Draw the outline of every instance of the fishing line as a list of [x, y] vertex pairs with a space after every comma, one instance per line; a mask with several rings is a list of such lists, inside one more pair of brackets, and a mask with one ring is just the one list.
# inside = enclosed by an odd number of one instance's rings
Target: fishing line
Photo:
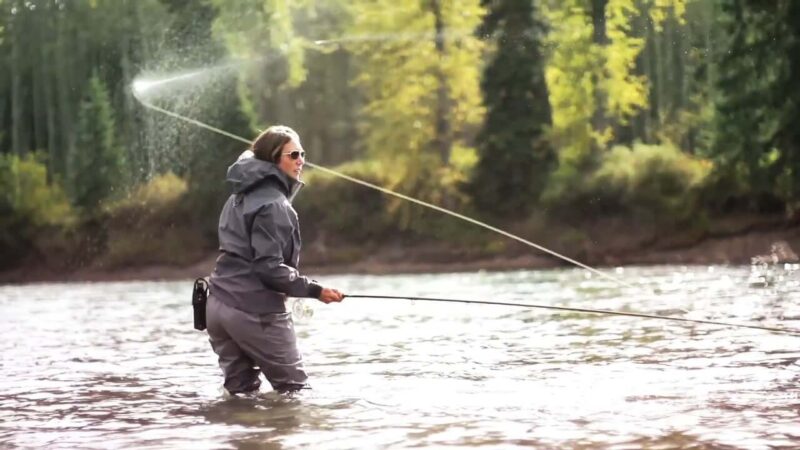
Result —
[[[642, 292], [644, 289], [613, 276], [526, 239], [478, 220], [436, 205], [417, 199], [313, 163], [307, 162], [308, 166], [319, 170], [325, 173], [378, 191], [463, 220], [524, 244], [591, 272], [616, 283]], [[347, 295], [351, 298], [365, 298], [398, 299], [507, 306], [534, 308], [608, 315], [624, 316], [680, 322], [715, 325], [740, 328], [747, 328], [793, 335], [800, 335], [800, 331], [787, 329], [718, 321], [681, 318], [630, 312], [553, 306], [507, 302], [491, 302], [487, 301], [435, 298], [366, 295]], [[147, 108], [251, 146], [251, 141], [242, 137], [197, 120], [157, 106], [142, 98], [143, 91], [147, 89], [146, 85], [134, 83], [133, 94]]]
[[456, 303], [507, 306], [542, 309], [573, 312], [632, 317], [690, 323], [714, 325], [729, 327], [754, 329], [796, 336], [800, 336], [800, 330], [770, 327], [739, 323], [698, 319], [692, 319], [631, 312], [558, 306], [510, 302], [502, 302], [445, 298], [418, 297], [400, 296], [376, 295], [348, 294], [343, 298], [383, 299]]
[[[453, 211], [391, 190], [319, 165], [306, 161], [307, 165], [328, 174], [381, 192], [443, 213], [471, 223], [517, 241], [598, 275], [623, 286], [641, 291], [643, 289], [578, 261], [569, 257], [511, 233], [478, 220]], [[199, 121], [165, 109], [157, 106], [141, 98], [141, 92], [134, 87], [134, 96], [146, 107], [161, 113], [244, 143], [250, 145], [251, 141], [244, 138]]]
[[200, 121], [175, 113], [159, 107], [142, 99], [137, 95], [134, 96], [145, 106], [149, 108], [169, 116], [195, 125], [200, 127], [222, 135], [244, 143], [249, 145], [253, 142], [244, 138], [204, 123]]

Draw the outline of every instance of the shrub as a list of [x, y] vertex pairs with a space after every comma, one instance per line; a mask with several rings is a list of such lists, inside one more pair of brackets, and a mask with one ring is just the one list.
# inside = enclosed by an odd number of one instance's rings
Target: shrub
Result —
[[100, 263], [112, 267], [134, 266], [148, 264], [182, 264], [196, 260], [203, 256], [209, 247], [202, 234], [202, 228], [187, 219], [187, 208], [185, 198], [187, 191], [187, 181], [170, 172], [152, 178], [149, 182], [135, 187], [126, 198], [107, 205], [105, 209], [107, 216], [108, 236], [106, 252]]
[[0, 155], [0, 251], [5, 257], [0, 260], [0, 268], [9, 268], [36, 249], [33, 242], [41, 233], [50, 232], [74, 223], [74, 215], [65, 192], [57, 183], [48, 183], [46, 166], [38, 159], [38, 155], [30, 154], [23, 158], [13, 155]]
[[712, 168], [710, 161], [697, 158], [682, 152], [672, 144], [650, 145], [635, 143], [633, 147], [615, 146], [603, 156], [597, 169], [585, 177], [585, 181], [563, 195], [559, 209], [579, 210], [584, 216], [600, 214], [608, 215], [621, 214], [652, 218], [659, 222], [670, 220], [681, 222], [688, 220], [698, 211], [700, 193]]
[[[304, 179], [307, 186], [296, 199], [294, 205], [298, 211], [304, 235], [312, 239], [322, 230], [347, 239], [363, 240], [382, 236], [391, 225], [386, 214], [386, 195], [373, 189], [318, 171], [312, 171]], [[368, 161], [344, 164], [336, 168], [338, 172], [378, 186], [388, 186], [388, 177], [380, 175], [385, 173], [378, 163]]]
[[109, 205], [110, 212], [120, 213], [126, 210], [142, 210], [151, 212], [162, 210], [167, 206], [175, 204], [178, 200], [186, 194], [188, 187], [187, 182], [170, 171], [166, 173], [156, 176], [149, 181], [134, 188], [129, 195], [125, 198]]
[[[305, 179], [308, 186], [295, 202], [303, 228], [304, 235], [311, 241], [321, 231], [352, 242], [360, 242], [399, 236], [407, 238], [458, 240], [462, 238], [469, 239], [475, 229], [472, 225], [400, 198], [318, 171], [312, 171]], [[370, 161], [348, 163], [335, 168], [338, 172], [389, 190], [453, 210], [464, 212], [469, 206], [469, 197], [458, 189], [465, 184], [477, 159], [475, 150], [457, 146], [453, 152], [450, 166], [443, 167], [421, 158], [400, 167], [388, 167], [385, 163]], [[472, 215], [474, 211], [466, 211], [467, 215]]]

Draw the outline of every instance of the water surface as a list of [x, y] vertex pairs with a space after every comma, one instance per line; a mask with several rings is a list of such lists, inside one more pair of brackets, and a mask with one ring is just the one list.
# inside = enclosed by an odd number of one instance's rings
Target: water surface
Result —
[[[307, 300], [314, 317], [296, 317], [296, 327], [314, 390], [292, 399], [265, 391], [251, 398], [226, 398], [221, 389], [221, 376], [205, 334], [191, 329], [190, 281], [180, 282], [53, 284], [0, 287], [0, 348], [3, 352], [0, 385], [0, 447], [97, 448], [282, 448], [524, 447], [651, 448], [686, 446], [760, 448], [800, 446], [800, 338], [753, 330], [495, 306], [352, 299], [331, 307]], [[572, 269], [559, 270], [395, 276], [329, 276], [323, 280], [349, 293], [450, 297], [632, 311], [800, 328], [800, 277], [795, 270], [776, 270], [768, 286], [748, 282], [749, 267], [662, 267], [618, 269], [616, 275], [644, 289], [635, 291]], [[642, 293], [657, 288], [661, 294]]]

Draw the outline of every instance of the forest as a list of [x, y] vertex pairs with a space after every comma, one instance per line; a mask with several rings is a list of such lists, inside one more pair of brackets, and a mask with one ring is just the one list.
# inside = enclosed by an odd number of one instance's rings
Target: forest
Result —
[[[215, 252], [218, 212], [229, 193], [224, 172], [247, 145], [145, 107], [141, 97], [161, 108], [249, 139], [271, 124], [286, 124], [298, 130], [309, 161], [524, 235], [572, 256], [601, 263], [611, 244], [597, 237], [615, 235], [618, 249], [668, 242], [688, 245], [711, 235], [763, 226], [792, 227], [800, 218], [800, 4], [791, 0], [325, 0], [0, 0], [0, 270], [41, 267], [63, 272], [86, 266], [114, 268], [159, 264], [186, 266]], [[519, 249], [472, 226], [313, 170], [304, 175], [308, 185], [295, 202], [312, 263], [344, 265], [388, 245], [436, 249], [440, 259], [507, 255]]]

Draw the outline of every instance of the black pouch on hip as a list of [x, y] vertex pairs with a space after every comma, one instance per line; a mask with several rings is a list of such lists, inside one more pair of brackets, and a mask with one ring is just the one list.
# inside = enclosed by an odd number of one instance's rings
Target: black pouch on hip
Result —
[[195, 279], [192, 296], [192, 304], [194, 316], [194, 328], [201, 331], [206, 329], [206, 307], [209, 287], [208, 286], [208, 282], [203, 278]]

